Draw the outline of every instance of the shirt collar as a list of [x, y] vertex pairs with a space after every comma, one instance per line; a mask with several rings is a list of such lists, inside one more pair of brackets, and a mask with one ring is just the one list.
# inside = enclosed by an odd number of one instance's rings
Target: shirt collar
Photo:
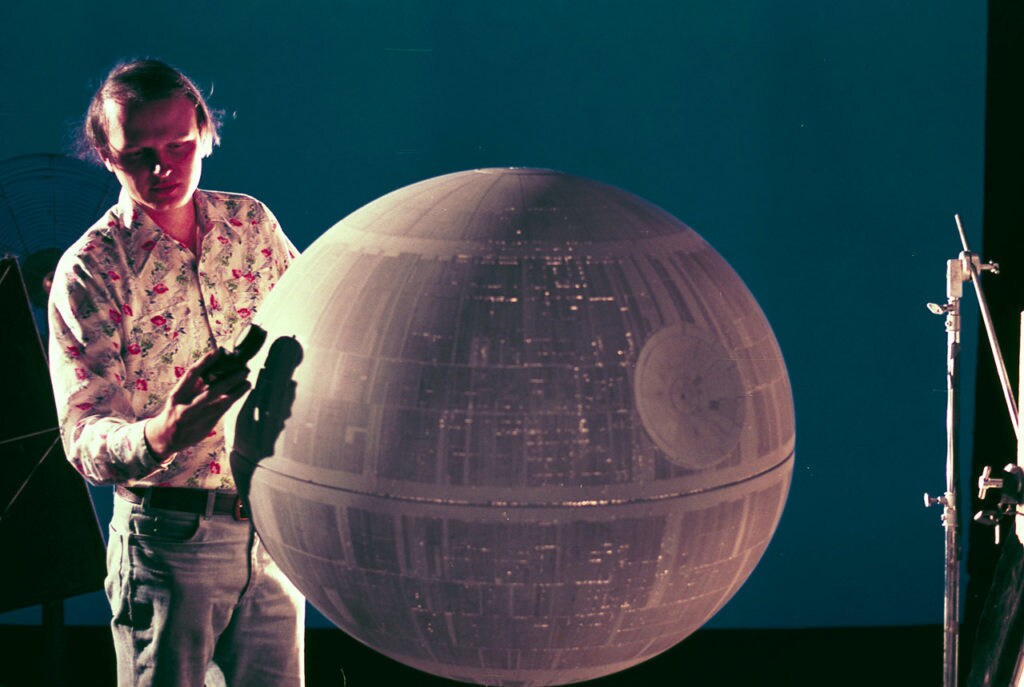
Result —
[[[129, 256], [141, 264], [149, 253], [161, 242], [177, 242], [163, 231], [149, 216], [140, 204], [134, 201], [123, 187], [120, 192], [115, 211], [124, 234], [124, 242]], [[196, 205], [196, 217], [201, 237], [209, 233], [210, 225], [209, 201], [204, 191], [197, 189], [194, 194], [194, 201]]]

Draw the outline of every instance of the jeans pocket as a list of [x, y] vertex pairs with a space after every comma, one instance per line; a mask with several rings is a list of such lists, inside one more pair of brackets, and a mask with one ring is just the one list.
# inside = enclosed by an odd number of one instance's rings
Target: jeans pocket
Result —
[[144, 512], [137, 512], [132, 514], [129, 523], [131, 533], [140, 540], [183, 543], [192, 540], [198, 532], [201, 522], [201, 515], [193, 513], [156, 509], [151, 509]]
[[116, 532], [112, 526], [107, 548], [106, 559], [107, 572], [104, 581], [104, 590], [114, 617], [117, 618], [121, 612], [125, 601], [125, 568], [123, 558], [125, 552], [124, 537]]

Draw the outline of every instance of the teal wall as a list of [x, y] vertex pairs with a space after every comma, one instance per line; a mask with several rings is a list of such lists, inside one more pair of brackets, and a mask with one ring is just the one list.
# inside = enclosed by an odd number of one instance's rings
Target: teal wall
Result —
[[[744, 278], [772, 322], [790, 368], [797, 410], [797, 466], [790, 500], [771, 548], [743, 590], [711, 623], [711, 627], [782, 627], [941, 623], [943, 535], [938, 511], [923, 509], [920, 493], [944, 490], [945, 337], [942, 320], [927, 313], [924, 303], [945, 300], [944, 262], [960, 251], [952, 213], [961, 212], [974, 243], [981, 244], [986, 24], [985, 3], [948, 0], [701, 0], [547, 0], [259, 2], [245, 1], [150, 3], [5, 0], [0, 10], [0, 157], [66, 150], [71, 128], [105, 71], [121, 57], [157, 56], [176, 64], [214, 92], [211, 103], [227, 113], [222, 146], [207, 163], [203, 186], [251, 193], [268, 203], [300, 249], [353, 209], [399, 186], [439, 174], [477, 167], [518, 165], [554, 168], [618, 185], [663, 207], [700, 232]], [[108, 616], [97, 593], [68, 601], [69, 622], [103, 624]], [[974, 318], [967, 317], [967, 389], [971, 383]], [[33, 622], [39, 613], [30, 610], [0, 615], [0, 622]], [[101, 516], [109, 512], [109, 489], [94, 492]]]

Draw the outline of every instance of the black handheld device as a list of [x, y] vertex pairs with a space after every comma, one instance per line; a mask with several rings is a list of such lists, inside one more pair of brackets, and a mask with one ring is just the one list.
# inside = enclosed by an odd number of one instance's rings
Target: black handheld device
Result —
[[266, 331], [256, 324], [251, 324], [239, 333], [235, 340], [232, 350], [225, 353], [222, 357], [203, 373], [202, 377], [205, 383], [209, 385], [221, 378], [245, 367], [248, 362], [260, 349], [267, 337]]

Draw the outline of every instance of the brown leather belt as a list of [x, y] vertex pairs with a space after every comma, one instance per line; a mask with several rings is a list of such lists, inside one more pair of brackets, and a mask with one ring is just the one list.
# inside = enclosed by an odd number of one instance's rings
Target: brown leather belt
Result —
[[[130, 487], [118, 484], [115, 490], [116, 494], [132, 503], [138, 504], [147, 502], [148, 507], [202, 514], [231, 515], [235, 520], [244, 521], [250, 518], [243, 502], [237, 493], [211, 491], [198, 489], [165, 487]], [[210, 502], [212, 497], [212, 509]]]

